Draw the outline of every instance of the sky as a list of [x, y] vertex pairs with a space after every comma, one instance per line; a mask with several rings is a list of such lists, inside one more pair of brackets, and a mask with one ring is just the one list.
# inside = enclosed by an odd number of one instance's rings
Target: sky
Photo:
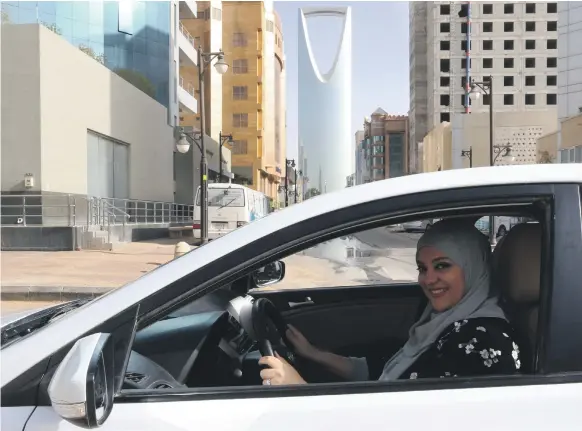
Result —
[[[408, 37], [408, 2], [364, 1], [338, 2], [312, 2], [274, 1], [275, 9], [281, 17], [285, 47], [287, 82], [286, 86], [287, 108], [287, 158], [297, 158], [298, 124], [298, 81], [297, 56], [299, 28], [298, 19], [299, 7], [317, 6], [321, 5], [352, 6], [352, 65], [352, 136], [362, 128], [364, 118], [380, 107], [390, 114], [407, 114], [409, 106], [409, 60]], [[324, 17], [317, 17], [308, 20], [308, 28], [315, 57], [321, 71], [325, 73], [330, 69], [338, 44], [341, 32], [341, 26], [338, 18]]]

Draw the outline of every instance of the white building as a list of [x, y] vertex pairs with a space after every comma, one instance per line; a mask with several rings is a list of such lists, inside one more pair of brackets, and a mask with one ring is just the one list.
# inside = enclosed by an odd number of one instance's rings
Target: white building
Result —
[[[535, 111], [555, 115], [557, 102], [558, 82], [557, 3], [535, 2], [486, 2], [470, 3], [469, 17], [459, 17], [460, 10], [467, 7], [468, 2], [410, 2], [411, 100], [410, 114], [411, 128], [410, 143], [422, 140], [421, 133], [427, 133], [443, 121], [454, 122], [454, 114], [489, 112], [489, 97], [471, 98], [469, 107], [465, 106], [466, 83], [471, 81], [484, 82], [493, 76], [493, 100], [495, 112]], [[470, 42], [467, 48], [467, 29], [470, 17]], [[470, 54], [469, 68], [465, 67]]]
[[[351, 128], [351, 69], [352, 65], [351, 44], [351, 9], [347, 7], [320, 7], [299, 9], [299, 22], [298, 75], [299, 139], [304, 147], [304, 157], [309, 161], [306, 174], [310, 181], [309, 186], [316, 188], [322, 193], [343, 189], [346, 183], [346, 177], [352, 173], [353, 150]], [[307, 19], [321, 16], [340, 18], [343, 22], [343, 30], [332, 67], [326, 75], [322, 74], [312, 51], [307, 25]]]
[[[559, 151], [559, 162], [582, 162], [582, 126], [580, 126], [582, 110], [582, 1], [577, 1], [559, 2], [558, 33], [558, 112], [559, 126], [557, 144]], [[570, 124], [569, 118], [580, 116], [576, 124]]]

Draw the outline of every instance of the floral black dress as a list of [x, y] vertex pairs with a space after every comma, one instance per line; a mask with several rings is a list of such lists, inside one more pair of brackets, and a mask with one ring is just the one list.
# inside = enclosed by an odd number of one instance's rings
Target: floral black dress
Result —
[[412, 366], [401, 375], [401, 379], [460, 377], [515, 374], [519, 372], [521, 367], [520, 351], [511, 326], [507, 321], [497, 318], [474, 318], [455, 322], [447, 328], [435, 343], [419, 357]]

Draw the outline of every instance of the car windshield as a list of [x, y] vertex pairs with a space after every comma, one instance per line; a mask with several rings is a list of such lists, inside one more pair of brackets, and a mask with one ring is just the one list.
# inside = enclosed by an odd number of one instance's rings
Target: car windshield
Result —
[[[242, 189], [234, 188], [208, 188], [208, 202], [210, 207], [223, 207], [227, 206], [232, 207], [244, 207], [244, 193]], [[198, 193], [196, 205], [200, 206], [200, 193]]]

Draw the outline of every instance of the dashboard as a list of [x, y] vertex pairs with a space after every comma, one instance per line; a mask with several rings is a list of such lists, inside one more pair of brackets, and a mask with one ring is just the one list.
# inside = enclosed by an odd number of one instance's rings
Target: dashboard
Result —
[[261, 384], [259, 362], [260, 355], [256, 342], [251, 338], [252, 324], [249, 319], [253, 298], [249, 296], [238, 296], [209, 310], [188, 314], [197, 310], [190, 309], [173, 314], [137, 332], [134, 341], [124, 379], [123, 389], [162, 389], [196, 387], [233, 386]]

